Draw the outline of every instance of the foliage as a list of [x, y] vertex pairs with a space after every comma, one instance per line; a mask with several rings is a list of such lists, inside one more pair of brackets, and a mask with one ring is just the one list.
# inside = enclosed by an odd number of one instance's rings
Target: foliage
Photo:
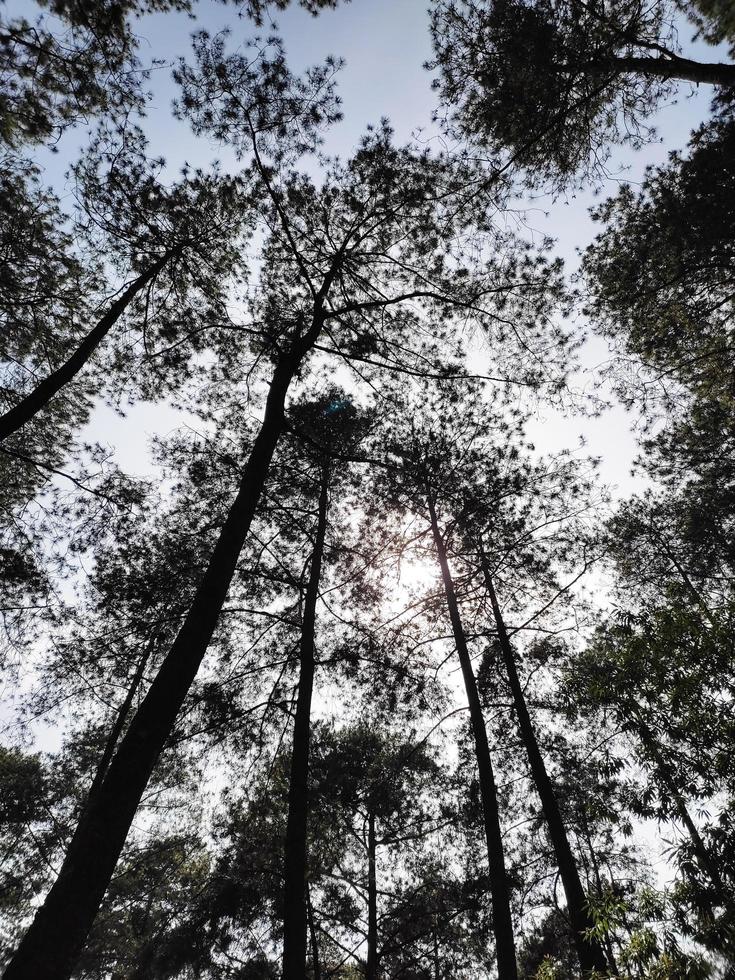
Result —
[[[432, 9], [435, 64], [441, 73], [437, 84], [448, 119], [463, 134], [487, 147], [505, 170], [511, 163], [524, 172], [529, 185], [558, 189], [590, 180], [599, 181], [604, 175], [611, 144], [624, 143], [638, 148], [656, 135], [649, 121], [662, 101], [673, 92], [674, 80], [713, 81], [697, 63], [680, 57], [672, 5], [661, 0], [645, 6], [632, 0], [618, 0], [603, 7], [577, 0], [436, 0]], [[732, 66], [725, 65], [718, 81], [729, 92], [735, 81]]]
[[[734, 767], [735, 478], [733, 342], [735, 153], [732, 64], [690, 60], [679, 45], [685, 15], [705, 45], [734, 41], [731, 10], [717, 0], [591, 3], [582, 0], [433, 0], [430, 10], [441, 139], [399, 141], [386, 118], [368, 128], [347, 154], [326, 152], [342, 113], [336, 56], [295, 74], [279, 37], [196, 30], [189, 55], [174, 60], [172, 123], [187, 126], [199, 161], [216, 145], [222, 159], [195, 167], [152, 157], [145, 88], [151, 69], [139, 40], [152, 13], [165, 25], [205, 11], [191, 0], [43, 0], [36, 19], [11, 14], [0, 22], [0, 544], [3, 706], [0, 754], [0, 958], [10, 980], [239, 980], [280, 977], [293, 921], [305, 921], [306, 952], [284, 980], [478, 977], [595, 980], [604, 972], [627, 980], [729, 977], [735, 957]], [[598, 187], [616, 145], [641, 146], [653, 137], [657, 110], [682, 81], [714, 86], [713, 114], [667, 160], [593, 210], [599, 234], [585, 249], [574, 293], [553, 248], [516, 209], [515, 192]], [[603, 380], [642, 420], [638, 491], [614, 503], [595, 475], [606, 446], [551, 452], [528, 436], [547, 410], [599, 409], [570, 385], [585, 338], [568, 314], [579, 308], [611, 353]], [[154, 440], [146, 478], [129, 475], [84, 430], [104, 402], [120, 413], [143, 401], [156, 421], [178, 411], [181, 424]], [[262, 28], [290, 0], [244, 0], [235, 11]], [[47, 151], [63, 139], [69, 161], [65, 187], [49, 185]], [[303, 11], [328, 18], [338, 0], [298, 0]]]

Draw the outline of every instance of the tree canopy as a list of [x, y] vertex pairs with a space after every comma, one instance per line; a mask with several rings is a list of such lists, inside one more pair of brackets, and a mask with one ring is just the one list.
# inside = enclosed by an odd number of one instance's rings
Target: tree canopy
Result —
[[[735, 280], [735, 26], [727, 3], [558, 0], [433, 0], [423, 24], [408, 5], [367, 28], [363, 0], [40, 2], [33, 14], [9, 5], [0, 22], [0, 956], [4, 980], [462, 980], [669, 980], [731, 977], [735, 968], [735, 787], [734, 783], [735, 467], [733, 343]], [[432, 43], [422, 107], [409, 133], [389, 121], [413, 101], [408, 87], [359, 93], [374, 115], [367, 125], [330, 32], [338, 24], [366, 32], [371, 81], [391, 70], [376, 38], [402, 19]], [[664, 108], [688, 84], [708, 89], [711, 109], [685, 101], [692, 130], [684, 146], [670, 140]], [[310, 65], [299, 42], [312, 24], [322, 60]], [[579, 262], [565, 262], [555, 238], [573, 235]], [[619, 439], [634, 443], [627, 487], [620, 463]], [[618, 158], [630, 168], [631, 184], [608, 183]], [[666, 149], [654, 151], [660, 119]], [[358, 134], [340, 137], [343, 118]]]
[[[563, 188], [572, 181], [601, 179], [613, 143], [625, 143], [637, 147], [656, 136], [652, 122], [656, 109], [671, 95], [677, 82], [710, 85], [725, 98], [730, 98], [735, 82], [735, 71], [729, 62], [702, 63], [681, 55], [674, 6], [661, 0], [649, 5], [623, 0], [604, 5], [575, 0], [527, 3], [523, 0], [436, 0], [432, 23], [441, 102], [452, 125], [496, 154], [521, 168], [530, 184]], [[693, 12], [711, 24], [712, 37], [725, 37], [726, 22], [694, 8]]]

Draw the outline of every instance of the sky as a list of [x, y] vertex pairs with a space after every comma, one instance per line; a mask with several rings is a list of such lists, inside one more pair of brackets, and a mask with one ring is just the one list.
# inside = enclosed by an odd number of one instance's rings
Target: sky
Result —
[[[388, 116], [399, 140], [439, 138], [430, 121], [436, 98], [431, 88], [431, 75], [423, 66], [431, 56], [426, 0], [356, 0], [313, 18], [297, 7], [277, 16], [278, 24], [292, 70], [299, 70], [332, 54], [346, 60], [337, 85], [343, 101], [344, 120], [328, 134], [326, 150], [348, 156], [368, 125]], [[596, 195], [587, 193], [554, 202], [543, 198], [529, 203], [528, 225], [557, 240], [556, 253], [563, 257], [570, 272], [577, 266], [579, 252], [595, 235], [588, 208], [618, 191], [620, 181], [639, 182], [646, 166], [663, 162], [672, 149], [684, 147], [691, 130], [707, 117], [710, 93], [683, 87], [676, 102], [663, 108], [655, 120], [662, 141], [637, 152], [621, 151], [611, 160], [611, 177]], [[566, 417], [550, 410], [530, 425], [529, 435], [542, 453], [575, 447], [583, 436], [590, 454], [601, 457], [599, 477], [615, 496], [626, 496], [643, 487], [640, 477], [631, 476], [631, 465], [638, 451], [631, 416], [618, 404], [598, 418]], [[197, 24], [179, 17], [174, 30], [170, 15], [152, 17], [145, 29], [152, 53], [170, 49], [172, 56], [186, 51], [189, 33], [199, 25], [212, 33], [230, 25], [232, 45], [250, 35], [253, 27], [217, 4], [202, 4]], [[193, 141], [184, 126], [173, 121], [167, 109], [173, 90], [167, 70], [157, 78], [156, 111], [151, 113], [153, 147], [172, 163], [183, 158], [194, 164], [206, 164], [209, 154], [221, 155], [220, 148]], [[111, 437], [111, 428], [123, 433], [121, 463], [140, 461], [140, 440], [151, 425], [167, 427], [177, 423], [162, 410], [139, 406], [121, 423], [105, 411], [90, 425], [90, 434], [101, 440]], [[663, 856], [666, 845], [656, 824], [650, 823], [637, 827], [637, 843], [648, 849], [660, 886], [670, 877], [671, 870]], [[580, 353], [584, 370], [575, 383], [590, 388], [596, 380], [595, 368], [610, 357], [605, 341], [594, 337]], [[603, 582], [589, 582], [590, 587], [604, 590]], [[682, 42], [689, 38], [689, 27], [683, 26]], [[712, 48], [707, 48], [706, 60], [714, 60]], [[686, 48], [695, 57], [698, 45]]]
[[[427, 0], [351, 0], [314, 18], [296, 5], [275, 16], [276, 31], [284, 38], [290, 68], [297, 72], [331, 54], [346, 61], [337, 83], [345, 118], [327, 134], [326, 150], [344, 157], [351, 152], [367, 125], [388, 117], [399, 141], [441, 139], [430, 119], [436, 99], [425, 64], [431, 57]], [[205, 29], [211, 34], [228, 28], [233, 49], [258, 32], [250, 20], [239, 17], [235, 6], [209, 0], [196, 3], [194, 17], [180, 12], [148, 15], [137, 22], [141, 62], [151, 64], [155, 58], [164, 62], [153, 69], [149, 86], [154, 95], [144, 124], [152, 154], [164, 156], [173, 177], [184, 163], [205, 167], [215, 158], [232, 168], [236, 164], [223, 148], [191, 134], [187, 124], [174, 119], [170, 105], [177, 91], [170, 72], [179, 57], [190, 55], [192, 32]], [[663, 108], [655, 120], [661, 141], [636, 152], [622, 150], [612, 157], [610, 177], [596, 196], [589, 192], [556, 201], [542, 198], [528, 202], [527, 223], [532, 230], [556, 239], [556, 253], [562, 256], [570, 272], [577, 266], [579, 252], [596, 233], [588, 214], [590, 206], [615, 193], [621, 181], [639, 182], [647, 164], [663, 162], [671, 149], [683, 147], [691, 130], [707, 116], [710, 92], [682, 85], [677, 101]], [[598, 418], [569, 417], [549, 410], [531, 425], [530, 434], [540, 451], [550, 452], [575, 446], [583, 435], [590, 453], [601, 457], [600, 479], [618, 496], [640, 489], [640, 479], [631, 477], [630, 468], [636, 453], [636, 440], [630, 429], [634, 419], [618, 405]], [[122, 468], [141, 477], [150, 471], [149, 441], [153, 434], [164, 434], [181, 424], [182, 414], [165, 406], [140, 403], [128, 411], [125, 418], [100, 403], [82, 436], [112, 448]], [[48, 181], [63, 192], [65, 168], [73, 161], [85, 134], [73, 131], [65, 135], [55, 154], [41, 154]], [[594, 336], [581, 352], [584, 371], [575, 381], [583, 390], [593, 387], [597, 367], [608, 359], [607, 344]], [[680, 28], [680, 39], [688, 55], [714, 61], [718, 53], [709, 46], [688, 42], [693, 31], [685, 21]], [[7, 12], [32, 16], [30, 0], [9, 0]]]
[[[330, 153], [348, 156], [368, 124], [389, 117], [399, 141], [440, 139], [430, 120], [436, 97], [431, 88], [431, 74], [423, 67], [431, 54], [426, 0], [353, 0], [315, 18], [296, 6], [276, 16], [278, 33], [283, 37], [290, 66], [295, 72], [332, 54], [346, 60], [337, 84], [343, 102], [344, 120], [329, 132], [326, 147]], [[238, 16], [234, 7], [205, 0], [195, 6], [195, 20], [185, 14], [156, 14], [147, 16], [138, 24], [141, 60], [163, 59], [164, 64], [153, 70], [150, 87], [154, 95], [145, 124], [153, 155], [164, 155], [173, 176], [184, 163], [206, 167], [212, 159], [219, 158], [227, 168], [235, 163], [222, 148], [192, 136], [186, 123], [175, 120], [169, 108], [177, 90], [171, 78], [171, 67], [179, 57], [189, 55], [191, 33], [205, 28], [211, 35], [228, 27], [233, 48], [257, 32], [251, 22]], [[529, 202], [528, 223], [531, 229], [557, 239], [556, 250], [572, 270], [578, 262], [577, 250], [589, 242], [595, 232], [588, 215], [589, 206], [616, 191], [621, 179], [638, 182], [647, 164], [663, 161], [671, 149], [684, 146], [690, 131], [708, 114], [709, 91], [691, 92], [683, 86], [677, 103], [663, 108], [656, 121], [662, 141], [639, 152], [622, 151], [613, 159], [611, 171], [621, 176], [608, 179], [597, 198], [589, 192], [556, 202], [544, 198]], [[628, 495], [642, 484], [629, 473], [636, 450], [635, 436], [631, 432], [632, 419], [619, 405], [598, 418], [567, 417], [552, 411], [532, 423], [530, 434], [539, 449], [548, 452], [576, 445], [583, 435], [590, 453], [601, 457], [600, 479], [618, 495]], [[124, 418], [100, 404], [82, 436], [112, 447], [122, 468], [141, 476], [150, 470], [150, 458], [147, 449], [152, 434], [165, 434], [183, 421], [180, 413], [160, 405], [138, 404]], [[46, 157], [48, 179], [61, 187], [65, 168], [74, 157], [81, 135], [73, 132], [64, 138], [57, 154]], [[595, 384], [595, 368], [608, 358], [607, 346], [601, 338], [593, 338], [582, 351], [583, 374], [576, 381], [584, 389]], [[681, 32], [683, 43], [692, 32], [685, 23]], [[696, 55], [698, 45], [687, 45], [687, 51]], [[707, 48], [707, 60], [714, 58], [712, 48]], [[12, 0], [10, 13], [21, 0]]]
[[[337, 81], [345, 119], [328, 131], [325, 150], [344, 157], [350, 154], [368, 125], [388, 116], [399, 140], [441, 141], [441, 136], [430, 120], [436, 99], [425, 64], [431, 57], [427, 0], [351, 0], [314, 18], [296, 5], [276, 15], [277, 31], [283, 38], [290, 67], [295, 73], [331, 54], [346, 61]], [[149, 85], [153, 95], [144, 124], [152, 155], [164, 156], [173, 179], [185, 162], [206, 168], [215, 157], [234, 170], [236, 162], [230, 152], [203, 138], [194, 138], [187, 123], [175, 120], [170, 106], [178, 91], [170, 74], [178, 58], [191, 56], [191, 33], [205, 28], [211, 35], [228, 28], [232, 50], [258, 32], [252, 22], [238, 16], [236, 7], [213, 0], [202, 0], [194, 5], [195, 15], [162, 13], [144, 16], [136, 25], [142, 63], [154, 66]], [[528, 202], [527, 224], [531, 231], [557, 239], [556, 250], [572, 272], [578, 262], [578, 253], [596, 233], [588, 214], [590, 206], [615, 193], [622, 179], [638, 183], [647, 164], [663, 162], [671, 150], [685, 146], [690, 131], [708, 116], [710, 90], [682, 86], [676, 101], [662, 109], [655, 118], [661, 141], [636, 152], [621, 150], [611, 160], [610, 177], [596, 196], [591, 191], [555, 201], [542, 198]], [[587, 452], [601, 459], [599, 478], [615, 497], [626, 496], [644, 487], [640, 477], [630, 476], [631, 465], [638, 451], [635, 434], [630, 429], [636, 419], [617, 404], [594, 419], [547, 409], [530, 424], [529, 434], [540, 454], [576, 448], [583, 436]], [[123, 416], [100, 401], [79, 439], [103, 444], [124, 471], [143, 478], [154, 474], [150, 448], [153, 435], [163, 436], [192, 419], [163, 404], [138, 403]], [[64, 173], [86, 138], [83, 129], [66, 133], [55, 153], [41, 153], [48, 181], [64, 194]], [[605, 340], [593, 335], [581, 352], [582, 369], [574, 384], [585, 390], [592, 389], [599, 376], [596, 369], [610, 357]], [[709, 46], [686, 43], [693, 31], [685, 22], [680, 29], [681, 41], [688, 55], [714, 61], [718, 53]], [[9, 0], [8, 13], [31, 15], [32, 0]]]
[[[279, 32], [284, 39], [290, 66], [295, 72], [332, 54], [346, 60], [337, 85], [343, 101], [344, 121], [330, 131], [325, 149], [337, 155], [348, 156], [368, 124], [388, 116], [400, 142], [416, 135], [421, 141], [439, 138], [430, 121], [435, 102], [430, 73], [422, 67], [431, 56], [426, 0], [353, 0], [315, 18], [296, 7], [278, 15]], [[214, 33], [229, 26], [233, 48], [256, 32], [251, 22], [238, 18], [235, 8], [204, 0], [196, 6], [196, 18], [171, 13], [146, 16], [139, 26], [141, 60], [163, 59], [165, 63], [153, 71], [150, 86], [154, 94], [145, 125], [153, 155], [164, 155], [174, 175], [184, 162], [205, 168], [214, 157], [233, 165], [221, 148], [192, 136], [187, 125], [174, 119], [169, 108], [177, 90], [171, 79], [171, 67], [178, 57], [190, 54], [190, 35], [199, 28]], [[656, 121], [662, 141], [636, 153], [625, 151], [617, 154], [610, 169], [620, 175], [609, 179], [595, 198], [590, 192], [554, 202], [543, 198], [529, 203], [529, 227], [557, 240], [556, 251], [572, 270], [577, 265], [577, 251], [589, 242], [595, 232], [587, 212], [591, 205], [617, 191], [621, 179], [638, 183], [647, 164], [662, 162], [670, 150], [683, 147], [691, 130], [707, 116], [710, 93], [704, 90], [692, 94], [683, 86], [678, 101], [662, 109]], [[531, 425], [531, 437], [543, 452], [574, 447], [583, 435], [590, 452], [601, 457], [600, 479], [618, 494], [630, 494], [642, 485], [628, 473], [637, 450], [630, 417], [618, 405], [595, 420], [549, 412]], [[152, 465], [147, 447], [153, 434], [164, 435], [185, 421], [180, 413], [161, 405], [137, 404], [124, 418], [100, 404], [80, 438], [109, 445], [122, 469], [139, 476], [149, 475]], [[65, 136], [56, 154], [43, 156], [48, 181], [63, 190], [65, 169], [74, 158], [83, 134], [72, 132]], [[596, 337], [581, 351], [585, 372], [576, 381], [587, 388], [595, 382], [594, 368], [609, 357], [605, 342]], [[8, 12], [29, 16], [30, 0], [10, 0]], [[698, 45], [686, 45], [686, 51], [696, 58]], [[692, 31], [684, 24], [681, 39], [685, 42]], [[707, 60], [714, 60], [717, 54], [707, 47]]]

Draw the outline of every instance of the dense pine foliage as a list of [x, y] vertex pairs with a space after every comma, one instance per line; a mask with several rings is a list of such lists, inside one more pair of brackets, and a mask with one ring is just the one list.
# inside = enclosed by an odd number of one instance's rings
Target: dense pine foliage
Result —
[[[327, 980], [735, 978], [735, 15], [726, 0], [430, 0], [429, 23], [435, 133], [401, 141], [390, 127], [391, 104], [345, 155], [327, 149], [343, 114], [338, 57], [296, 72], [272, 22], [290, 0], [233, 0], [219, 7], [193, 0], [41, 0], [34, 11], [0, 10], [0, 854], [0, 965], [7, 980]], [[549, 420], [604, 414], [602, 392], [628, 414], [638, 441], [635, 492], [624, 497], [597, 473], [610, 445], [553, 449]], [[711, 90], [711, 108], [683, 145], [609, 194], [609, 168], [618, 151], [652, 142], [660, 109], [694, 84]], [[576, 269], [565, 269], [552, 238], [534, 233], [529, 209], [584, 190], [604, 191]], [[134, 447], [143, 464], [134, 474], [89, 434], [97, 418], [145, 406], [157, 436]], [[149, 110], [165, 111], [209, 164], [173, 169], [152, 151]], [[146, 50], [147, 24], [192, 18], [188, 51]], [[325, 30], [340, 0], [299, 0]], [[147, 87], [164, 70], [175, 97], [161, 107]], [[587, 363], [586, 330], [607, 353], [603, 365]], [[201, 30], [213, 12], [229, 18], [230, 31]], [[69, 161], [62, 177], [53, 162], [60, 147]]]

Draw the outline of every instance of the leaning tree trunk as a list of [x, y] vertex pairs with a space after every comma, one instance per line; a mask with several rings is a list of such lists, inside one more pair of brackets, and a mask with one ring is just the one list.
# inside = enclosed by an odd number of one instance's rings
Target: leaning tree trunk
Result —
[[320, 310], [316, 310], [311, 326], [278, 360], [269, 388], [264, 419], [245, 468], [238, 493], [230, 510], [183, 625], [119, 745], [95, 797], [82, 814], [56, 880], [5, 971], [4, 980], [68, 980], [101, 903], [143, 793], [209, 645], [260, 497], [274, 451], [283, 428], [285, 399], [291, 381], [318, 336], [322, 322]]
[[526, 704], [524, 693], [518, 674], [513, 651], [496, 595], [486, 556], [480, 543], [480, 550], [483, 573], [495, 620], [502, 655], [511, 690], [522, 741], [528, 757], [532, 777], [541, 802], [565, 893], [575, 946], [583, 974], [589, 974], [595, 971], [606, 973], [608, 966], [602, 947], [588, 932], [594, 925], [558, 804], [554, 788], [548, 775]]
[[368, 815], [368, 926], [367, 949], [367, 960], [365, 976], [365, 980], [378, 980], [378, 961], [377, 898], [376, 849], [375, 815], [371, 810]]
[[[669, 764], [664, 757], [653, 733], [644, 720], [636, 713], [634, 723], [641, 741], [652, 760], [661, 780], [671, 795], [676, 810], [689, 835], [694, 852], [701, 867], [710, 880], [719, 903], [726, 907], [727, 903], [726, 888], [717, 868], [695, 824], [690, 815], [684, 799], [678, 788]], [[715, 914], [711, 909], [713, 919]]]
[[117, 713], [114, 724], [108, 735], [104, 749], [88, 792], [87, 799], [85, 806], [89, 807], [103, 781], [130, 712], [133, 702], [142, 682], [146, 666], [151, 656], [155, 643], [155, 636], [149, 639], [136, 667], [135, 673], [129, 686], [124, 700]]
[[669, 80], [688, 81], [698, 85], [705, 84], [729, 88], [735, 86], [735, 66], [727, 63], [703, 63], [680, 57], [612, 56], [597, 61], [580, 64], [577, 69], [583, 72], [617, 75], [624, 74], [639, 74]]
[[329, 465], [325, 462], [322, 467], [316, 532], [305, 598], [300, 641], [300, 669], [291, 761], [284, 868], [284, 919], [283, 980], [304, 980], [307, 954], [307, 912], [306, 893], [307, 871], [308, 775], [310, 743], [310, 718], [315, 666], [315, 621], [326, 535], [329, 485]]
[[487, 843], [490, 886], [499, 980], [517, 980], [517, 968], [508, 883], [506, 875], [496, 789], [487, 735], [478, 692], [443, 540], [438, 524], [433, 496], [429, 493], [427, 498], [433, 538], [437, 553], [456, 647], [461, 667], [469, 708], [474, 739]]
[[17, 404], [0, 417], [0, 440], [3, 440], [18, 430], [49, 404], [59, 391], [79, 373], [89, 360], [91, 356], [139, 292], [151, 282], [174, 253], [169, 251], [132, 282], [87, 335], [63, 364], [42, 381]]

